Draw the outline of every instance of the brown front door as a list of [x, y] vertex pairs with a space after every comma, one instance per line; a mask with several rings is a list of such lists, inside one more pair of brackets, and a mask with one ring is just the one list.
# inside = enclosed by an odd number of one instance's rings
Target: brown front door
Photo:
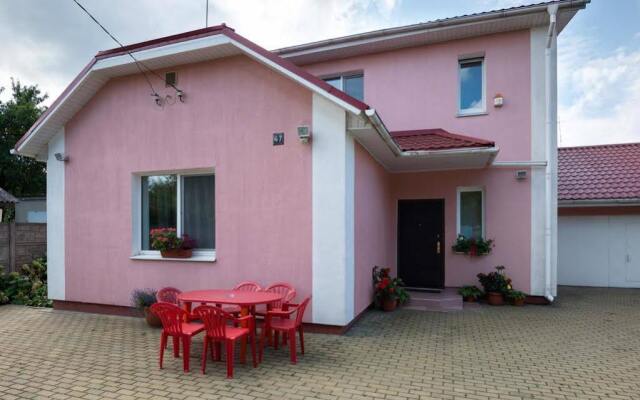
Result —
[[444, 199], [431, 199], [429, 200], [399, 200], [398, 205], [398, 275], [404, 282], [407, 287], [424, 288], [444, 288]]

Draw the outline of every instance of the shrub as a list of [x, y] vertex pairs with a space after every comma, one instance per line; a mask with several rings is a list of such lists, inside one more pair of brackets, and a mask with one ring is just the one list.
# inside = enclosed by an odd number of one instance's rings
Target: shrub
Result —
[[131, 299], [132, 305], [140, 310], [144, 310], [146, 308], [157, 302], [156, 295], [158, 290], [152, 289], [135, 289], [131, 295]]
[[404, 304], [409, 300], [409, 296], [407, 292], [404, 288], [404, 284], [400, 278], [392, 278], [390, 275], [390, 268], [381, 268], [377, 266], [373, 268], [372, 274], [374, 289], [374, 302], [377, 307], [381, 307], [383, 302], [390, 299], [397, 300], [399, 304]]
[[512, 290], [506, 293], [506, 298], [510, 300], [521, 300], [526, 298], [527, 296], [527, 294], [523, 292], [516, 290]]
[[18, 272], [6, 273], [4, 267], [0, 266], [0, 304], [4, 304], [9, 303], [40, 307], [51, 307], [52, 303], [47, 297], [47, 273], [47, 266], [45, 258], [34, 259], [31, 264], [26, 264], [22, 266]]
[[482, 296], [484, 294], [483, 293], [478, 287], [474, 286], [464, 286], [458, 289], [458, 294], [465, 298], [470, 297], [476, 299]]
[[504, 272], [505, 266], [495, 266], [496, 271], [488, 273], [489, 274], [479, 273], [477, 276], [486, 293], [495, 292], [505, 294], [512, 290], [511, 283], [511, 279], [507, 277]]

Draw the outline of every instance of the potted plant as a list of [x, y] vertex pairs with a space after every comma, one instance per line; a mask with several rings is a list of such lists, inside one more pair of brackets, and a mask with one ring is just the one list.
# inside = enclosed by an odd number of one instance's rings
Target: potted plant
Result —
[[156, 297], [157, 290], [151, 289], [137, 289], [132, 292], [131, 299], [133, 306], [140, 310], [144, 313], [145, 319], [148, 325], [152, 327], [161, 327], [162, 325], [160, 320], [158, 316], [150, 311], [149, 307], [153, 304], [157, 302]]
[[403, 287], [403, 281], [399, 278], [392, 278], [390, 275], [390, 268], [381, 268], [376, 266], [373, 270], [374, 298], [375, 305], [385, 311], [393, 311], [400, 304], [404, 304], [409, 300], [409, 296], [407, 292]]
[[192, 255], [192, 250], [194, 246], [194, 241], [186, 235], [180, 237], [178, 236], [175, 228], [156, 228], [150, 230], [151, 242], [151, 248], [155, 250], [159, 250], [163, 258], [190, 258]]
[[512, 305], [517, 306], [522, 306], [525, 304], [525, 300], [527, 296], [527, 294], [523, 292], [515, 290], [511, 290], [506, 294], [506, 298], [509, 300]]
[[504, 295], [512, 290], [511, 283], [511, 279], [506, 276], [504, 272], [505, 266], [497, 266], [495, 271], [488, 273], [489, 274], [479, 273], [477, 276], [484, 290], [488, 304], [493, 305], [500, 305], [504, 304]]
[[482, 238], [467, 238], [463, 235], [459, 235], [451, 249], [456, 253], [472, 256], [480, 256], [489, 254], [492, 250], [494, 243], [493, 239], [486, 240]]
[[464, 286], [458, 289], [458, 294], [460, 294], [465, 302], [474, 302], [480, 297], [484, 294], [483, 293], [478, 287], [474, 286]]

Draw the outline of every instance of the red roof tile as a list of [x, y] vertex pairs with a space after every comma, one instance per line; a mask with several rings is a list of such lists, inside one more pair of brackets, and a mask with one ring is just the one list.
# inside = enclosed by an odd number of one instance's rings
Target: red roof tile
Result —
[[491, 147], [495, 146], [494, 142], [468, 136], [465, 136], [448, 132], [443, 129], [437, 128], [435, 129], [428, 129], [390, 132], [391, 136], [401, 149], [403, 151], [447, 150], [465, 148]]
[[630, 143], [628, 144], [618, 144], [578, 147], [560, 148], [558, 154], [558, 200], [609, 200], [636, 199], [640, 198], [640, 143]]

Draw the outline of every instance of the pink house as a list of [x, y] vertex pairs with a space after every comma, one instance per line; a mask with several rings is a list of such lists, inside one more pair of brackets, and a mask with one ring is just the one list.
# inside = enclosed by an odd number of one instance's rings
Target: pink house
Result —
[[[284, 280], [294, 284], [300, 296], [314, 295], [307, 322], [344, 327], [371, 305], [371, 269], [377, 265], [389, 266], [412, 288], [440, 288], [476, 284], [476, 275], [504, 264], [518, 289], [552, 300], [556, 293], [556, 36], [589, 0], [567, 0], [458, 17], [268, 51], [223, 25], [180, 34], [98, 53], [47, 111], [14, 147], [16, 153], [47, 161], [49, 294], [59, 308], [69, 304], [127, 306], [134, 288], [173, 286], [185, 289], [228, 287], [246, 279], [266, 283]], [[172, 226], [196, 239], [196, 251], [191, 259], [164, 259], [149, 247], [149, 228]], [[451, 251], [458, 235], [495, 240], [495, 247], [489, 255], [471, 257]]]

